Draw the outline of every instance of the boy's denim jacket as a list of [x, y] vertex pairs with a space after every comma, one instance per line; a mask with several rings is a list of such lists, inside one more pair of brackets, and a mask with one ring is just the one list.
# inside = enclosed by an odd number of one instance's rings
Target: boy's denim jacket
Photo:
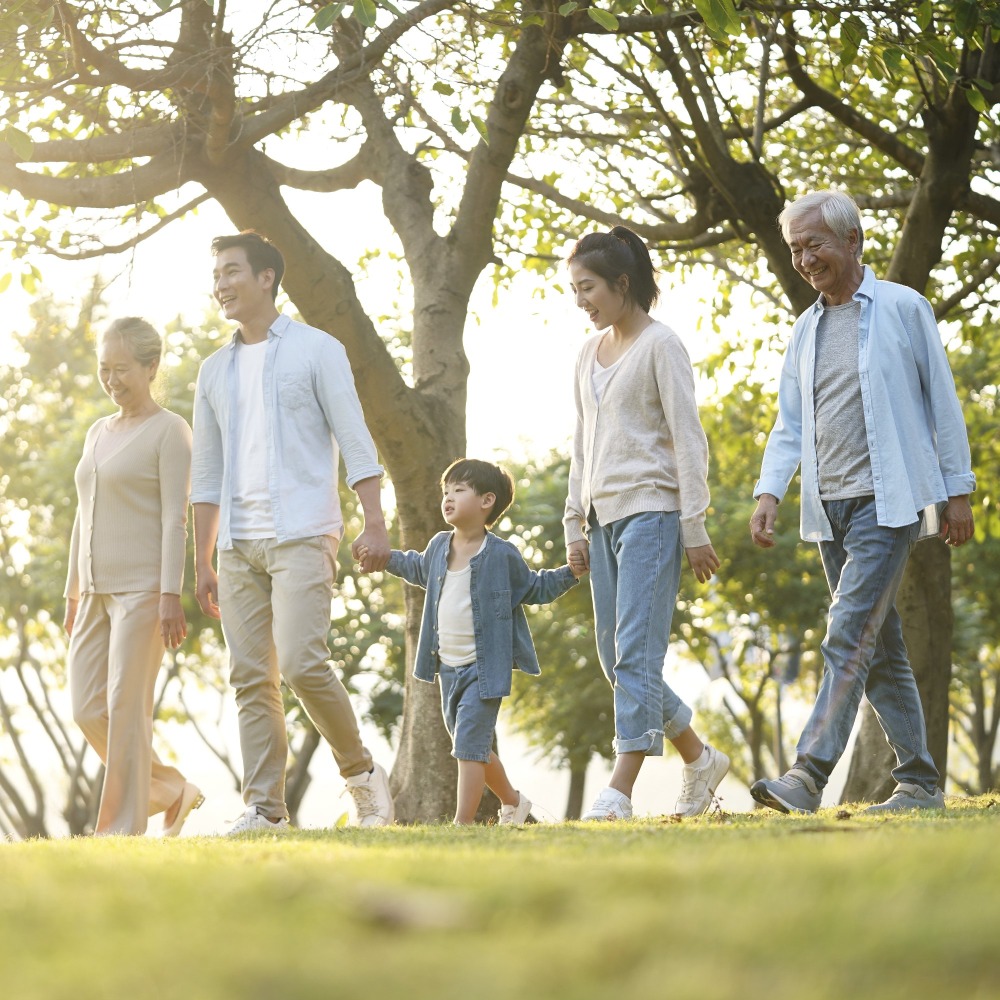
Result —
[[[510, 694], [514, 666], [530, 675], [539, 675], [540, 669], [522, 605], [549, 603], [578, 583], [568, 566], [553, 570], [532, 571], [512, 543], [487, 532], [485, 547], [471, 559], [471, 593], [479, 696], [484, 699], [501, 698]], [[447, 569], [447, 559], [453, 532], [444, 530], [433, 537], [424, 552], [393, 550], [386, 568], [388, 572], [427, 590], [414, 669], [416, 679], [433, 683], [438, 667], [438, 606]]]

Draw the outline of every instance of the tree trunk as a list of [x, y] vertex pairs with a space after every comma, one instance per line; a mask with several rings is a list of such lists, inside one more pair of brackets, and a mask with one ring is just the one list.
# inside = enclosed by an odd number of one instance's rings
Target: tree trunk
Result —
[[578, 820], [582, 814], [583, 800], [588, 763], [571, 759], [569, 768], [570, 778], [569, 790], [565, 812], [565, 820]]
[[[895, 603], [902, 618], [905, 643], [920, 693], [927, 727], [928, 747], [944, 783], [947, 770], [949, 711], [948, 691], [951, 673], [951, 647], [953, 627], [950, 552], [945, 544], [937, 540], [926, 540], [914, 547]], [[890, 773], [895, 759], [872, 709], [866, 704], [861, 727], [841, 801], [882, 801], [890, 795], [895, 785]]]

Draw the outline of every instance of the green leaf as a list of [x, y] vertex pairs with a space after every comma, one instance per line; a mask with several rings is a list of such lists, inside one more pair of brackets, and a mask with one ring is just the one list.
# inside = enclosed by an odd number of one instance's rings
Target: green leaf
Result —
[[965, 38], [972, 34], [979, 20], [978, 3], [974, 0], [958, 0], [955, 4], [955, 29], [959, 37]]
[[606, 11], [593, 8], [588, 8], [587, 12], [591, 19], [600, 26], [611, 32], [616, 32], [619, 27], [618, 19], [612, 14]]
[[24, 132], [12, 126], [8, 126], [2, 133], [2, 139], [11, 149], [21, 162], [31, 160], [34, 146], [32, 139]]
[[376, 17], [377, 9], [373, 0], [354, 0], [353, 7], [355, 17], [364, 27], [374, 27], [376, 23]]
[[927, 31], [930, 27], [933, 21], [933, 6], [931, 0], [923, 0], [916, 12], [917, 23], [921, 31]]
[[965, 89], [965, 95], [969, 104], [976, 110], [983, 114], [988, 113], [989, 107], [988, 103], [980, 90], [974, 86]]
[[161, 12], [164, 12], [171, 8], [174, 4], [175, 0], [154, 0], [154, 2]]
[[473, 115], [471, 118], [472, 123], [483, 140], [486, 145], [489, 145], [489, 137], [487, 124], [485, 120], [477, 116]]
[[731, 35], [736, 34], [740, 31], [740, 21], [734, 5], [734, 0], [711, 0], [711, 5], [713, 12], [713, 16], [717, 23], [719, 32]]
[[12, 280], [12, 274], [9, 272], [0, 277], [0, 293], [4, 293], [10, 285]]
[[34, 295], [37, 290], [37, 278], [33, 268], [22, 272], [20, 279], [22, 287], [29, 295]]
[[444, 81], [438, 80], [433, 84], [432, 89], [436, 92], [447, 96], [452, 96], [455, 92], [454, 87]]
[[376, 0], [378, 5], [386, 9], [396, 16], [401, 18], [404, 14], [401, 10], [388, 0]]
[[468, 127], [468, 121], [465, 120], [460, 109], [456, 107], [452, 110], [451, 119], [451, 123], [452, 125], [460, 135], [464, 135]]
[[856, 57], [863, 41], [867, 40], [867, 33], [864, 23], [857, 16], [850, 16], [843, 23], [841, 31], [842, 50], [841, 55], [841, 62], [845, 65], [852, 62]]
[[886, 68], [891, 76], [895, 77], [901, 73], [904, 54], [899, 48], [894, 47], [890, 47], [883, 50], [882, 57]]
[[329, 27], [340, 16], [347, 4], [346, 2], [341, 2], [328, 5], [320, 9], [314, 16], [311, 22], [321, 31]]
[[576, 11], [579, 7], [579, 2], [566, 2], [561, 5], [558, 10], [559, 14], [564, 17]]

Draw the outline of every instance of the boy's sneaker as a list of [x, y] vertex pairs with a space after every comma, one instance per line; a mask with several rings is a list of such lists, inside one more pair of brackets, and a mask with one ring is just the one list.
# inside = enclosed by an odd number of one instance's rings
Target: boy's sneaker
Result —
[[693, 817], [703, 814], [709, 807], [712, 802], [718, 785], [729, 770], [730, 760], [726, 754], [706, 743], [707, 761], [700, 767], [685, 765], [683, 769], [683, 785], [673, 815], [679, 817]]
[[383, 767], [376, 762], [371, 772], [346, 778], [346, 789], [350, 794], [353, 807], [353, 815], [351, 825], [361, 827], [380, 827], [392, 824], [394, 820], [394, 803], [389, 787], [388, 777]]
[[813, 813], [821, 806], [822, 792], [817, 789], [814, 779], [805, 771], [794, 768], [778, 779], [762, 779], [754, 783], [750, 791], [755, 801], [769, 807], [785, 813], [795, 812]]
[[515, 805], [503, 805], [498, 814], [498, 825], [523, 825], [528, 818], [533, 804], [523, 794], [519, 792], [519, 802]]
[[632, 804], [630, 799], [618, 790], [606, 786], [599, 795], [590, 809], [582, 815], [581, 820], [586, 821], [602, 820], [609, 821], [628, 819], [632, 818]]
[[890, 798], [884, 802], [870, 806], [864, 810], [864, 814], [872, 814], [896, 812], [921, 809], [944, 809], [945, 805], [943, 794], [940, 788], [935, 788], [933, 794], [914, 784], [901, 782], [897, 786]]
[[287, 832], [290, 828], [288, 819], [284, 817], [274, 822], [258, 812], [257, 807], [251, 807], [236, 821], [226, 835], [233, 837], [244, 835], [262, 833], [282, 834]]

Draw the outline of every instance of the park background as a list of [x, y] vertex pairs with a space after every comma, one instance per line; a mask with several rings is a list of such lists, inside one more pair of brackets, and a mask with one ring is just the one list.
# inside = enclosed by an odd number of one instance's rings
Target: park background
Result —
[[[879, 273], [927, 292], [939, 314], [970, 429], [978, 478], [976, 543], [954, 556], [934, 541], [918, 547], [900, 597], [936, 757], [949, 774], [949, 793], [996, 790], [997, 685], [996, 330], [998, 95], [997, 9], [967, 2], [807, 4], [741, 3], [269, 4], [54, 4], [43, 1], [5, 6], [0, 182], [7, 190], [0, 472], [3, 571], [0, 595], [0, 831], [11, 838], [86, 832], [93, 820], [101, 771], [67, 718], [60, 597], [73, 501], [72, 473], [87, 424], [108, 409], [93, 375], [93, 337], [112, 316], [144, 314], [168, 332], [166, 401], [187, 414], [197, 362], [229, 335], [211, 307], [209, 241], [217, 233], [253, 226], [274, 237], [288, 257], [287, 306], [347, 345], [368, 419], [391, 476], [394, 543], [420, 548], [438, 527], [437, 474], [463, 453], [508, 460], [520, 478], [518, 504], [501, 525], [539, 566], [559, 564], [573, 359], [587, 327], [572, 303], [559, 261], [579, 234], [623, 220], [646, 237], [662, 267], [663, 299], [655, 314], [681, 332], [695, 361], [712, 458], [710, 530], [724, 565], [713, 585], [700, 589], [685, 575], [668, 677], [698, 709], [698, 725], [735, 759], [722, 791], [724, 808], [746, 808], [749, 781], [784, 771], [816, 682], [826, 590], [814, 549], [798, 543], [794, 488], [783, 510], [779, 551], [762, 555], [749, 544], [750, 493], [773, 414], [776, 369], [794, 317], [814, 296], [793, 271], [774, 221], [787, 198], [815, 187], [840, 186], [857, 196], [866, 221], [866, 259]], [[331, 655], [354, 692], [378, 757], [390, 765], [403, 820], [447, 817], [455, 786], [434, 692], [408, 679], [404, 649], [421, 598], [391, 581], [354, 577], [342, 546], [343, 595], [334, 605]], [[596, 665], [585, 586], [532, 618], [545, 673], [538, 682], [519, 683], [505, 714], [500, 749], [545, 820], [570, 815], [602, 782], [610, 743], [610, 694]], [[239, 812], [238, 757], [219, 634], [196, 613], [189, 571], [187, 605], [193, 635], [164, 671], [156, 746], [213, 794], [186, 832], [215, 832]], [[290, 701], [290, 807], [305, 826], [328, 826], [339, 815], [338, 781], [308, 722]], [[851, 799], [885, 796], [886, 747], [869, 715], [838, 777]], [[640, 814], [668, 810], [680, 769], [671, 759], [645, 767], [636, 796]]]

